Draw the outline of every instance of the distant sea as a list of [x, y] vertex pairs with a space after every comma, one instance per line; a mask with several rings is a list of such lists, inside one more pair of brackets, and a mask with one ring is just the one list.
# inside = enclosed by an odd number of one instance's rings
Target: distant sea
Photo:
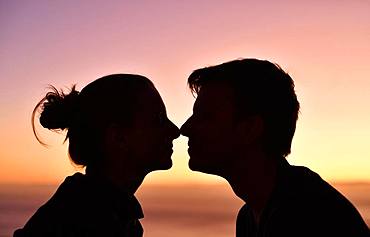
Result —
[[[137, 196], [141, 203], [144, 211], [145, 218], [141, 221], [145, 231], [143, 236], [152, 237], [183, 237], [187, 236], [198, 237], [218, 237], [235, 236], [235, 220], [239, 209], [243, 204], [233, 193], [227, 185], [198, 185], [191, 185], [170, 186], [160, 185], [143, 185], [138, 192]], [[12, 236], [13, 231], [18, 228], [22, 227], [39, 206], [46, 202], [55, 191], [58, 186], [46, 185], [0, 185], [0, 237], [7, 237]], [[370, 227], [370, 183], [336, 183], [332, 184], [353, 203], [359, 211]]]

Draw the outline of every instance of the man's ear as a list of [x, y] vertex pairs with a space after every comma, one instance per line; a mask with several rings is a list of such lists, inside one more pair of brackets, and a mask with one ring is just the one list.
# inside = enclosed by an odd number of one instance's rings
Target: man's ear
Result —
[[237, 132], [238, 135], [242, 143], [246, 144], [250, 144], [260, 140], [263, 134], [265, 127], [263, 119], [259, 115], [255, 115], [253, 116], [249, 116], [245, 118], [244, 118], [240, 121], [238, 121]]

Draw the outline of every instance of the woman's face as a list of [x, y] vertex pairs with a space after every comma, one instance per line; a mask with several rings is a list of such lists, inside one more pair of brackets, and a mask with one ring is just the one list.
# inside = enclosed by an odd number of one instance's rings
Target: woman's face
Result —
[[125, 146], [126, 162], [129, 162], [132, 168], [142, 171], [146, 173], [156, 170], [162, 170], [172, 168], [172, 163], [171, 156], [173, 151], [172, 148], [172, 142], [180, 135], [179, 130], [167, 117], [165, 106], [157, 90], [153, 87], [148, 86], [140, 91], [134, 109], [132, 120], [129, 126], [124, 129], [126, 139]]

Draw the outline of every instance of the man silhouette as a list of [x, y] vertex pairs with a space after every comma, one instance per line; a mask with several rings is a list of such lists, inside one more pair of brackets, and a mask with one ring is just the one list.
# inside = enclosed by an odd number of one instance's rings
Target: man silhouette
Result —
[[342, 195], [310, 169], [291, 165], [286, 161], [286, 156], [290, 153], [291, 143], [295, 130], [299, 109], [299, 103], [295, 94], [293, 79], [276, 64], [255, 59], [241, 59], [219, 65], [196, 70], [188, 78], [189, 87], [197, 96], [192, 115], [181, 128], [181, 133], [189, 138], [189, 166], [192, 170], [220, 176], [228, 181], [236, 195], [246, 203], [240, 210], [237, 218], [236, 237], [249, 236], [369, 236], [369, 229], [354, 206]]

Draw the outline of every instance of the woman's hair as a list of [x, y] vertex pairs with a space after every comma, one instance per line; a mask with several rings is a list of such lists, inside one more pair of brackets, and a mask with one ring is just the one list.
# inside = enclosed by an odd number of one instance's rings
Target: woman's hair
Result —
[[35, 116], [40, 113], [39, 121], [43, 127], [53, 131], [67, 131], [65, 141], [69, 139], [69, 156], [75, 165], [86, 166], [95, 163], [102, 154], [102, 136], [105, 128], [113, 123], [122, 124], [130, 123], [131, 119], [139, 93], [143, 88], [150, 87], [154, 87], [153, 83], [145, 77], [139, 75], [125, 74], [113, 74], [98, 79], [89, 84], [78, 93], [74, 84], [68, 94], [51, 86], [51, 91], [37, 104], [33, 111], [32, 118], [32, 123], [33, 131], [37, 139], [41, 144], [46, 145], [38, 136], [35, 126]]

